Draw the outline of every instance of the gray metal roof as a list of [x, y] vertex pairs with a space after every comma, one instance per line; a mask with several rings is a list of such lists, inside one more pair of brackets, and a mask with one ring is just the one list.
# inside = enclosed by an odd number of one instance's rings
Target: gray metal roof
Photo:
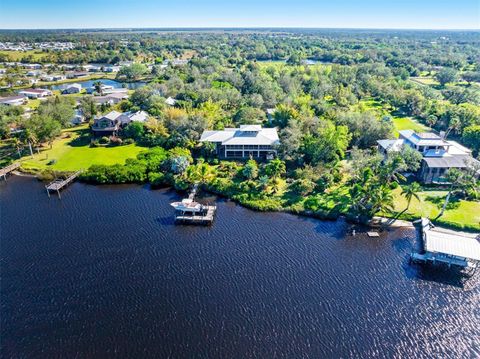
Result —
[[466, 168], [474, 164], [479, 162], [470, 156], [466, 155], [456, 155], [454, 156], [432, 157], [424, 157], [423, 159], [429, 168]]

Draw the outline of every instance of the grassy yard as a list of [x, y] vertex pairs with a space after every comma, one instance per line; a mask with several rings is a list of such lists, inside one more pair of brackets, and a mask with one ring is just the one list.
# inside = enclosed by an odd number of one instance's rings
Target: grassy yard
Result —
[[[451, 200], [443, 216], [439, 219], [438, 224], [448, 224], [457, 226], [459, 228], [468, 227], [472, 229], [480, 230], [480, 202], [467, 201], [461, 200]], [[419, 193], [420, 201], [413, 198], [408, 211], [404, 212], [400, 218], [409, 219], [417, 219], [421, 217], [426, 217], [433, 219], [439, 214], [445, 199], [447, 191], [437, 190], [425, 190]], [[394, 191], [394, 197], [395, 211], [398, 213], [404, 211], [407, 206], [407, 202], [405, 198], [401, 193], [401, 187]]]
[[[52, 149], [46, 149], [39, 154], [35, 154], [33, 159], [29, 156], [24, 157], [24, 161], [22, 167], [26, 169], [49, 169], [63, 171], [71, 171], [79, 169], [85, 169], [94, 164], [102, 164], [107, 165], [123, 163], [129, 158], [135, 158], [137, 154], [146, 149], [135, 145], [129, 145], [113, 147], [99, 147], [93, 148], [89, 146], [88, 137], [82, 138], [80, 136], [88, 131], [85, 126], [64, 131], [62, 138], [56, 140], [53, 144]], [[57, 161], [54, 164], [48, 165], [51, 160]]]
[[395, 128], [395, 133], [397, 137], [398, 135], [398, 131], [409, 129], [412, 130], [419, 132], [429, 131], [429, 128], [422, 124], [409, 117], [404, 117], [394, 116], [393, 119], [394, 126]]

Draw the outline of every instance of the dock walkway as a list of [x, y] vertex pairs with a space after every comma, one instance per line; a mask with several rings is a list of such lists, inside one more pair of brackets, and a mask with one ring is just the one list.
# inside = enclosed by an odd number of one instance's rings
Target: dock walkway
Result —
[[207, 210], [205, 214], [201, 215], [189, 215], [181, 212], [176, 214], [175, 216], [175, 220], [179, 222], [185, 223], [198, 224], [212, 224], [213, 222], [216, 209], [216, 206], [206, 205], [208, 206], [204, 206]]
[[21, 166], [21, 164], [20, 162], [16, 162], [14, 163], [9, 165], [1, 169], [0, 170], [0, 177], [4, 177], [2, 178], [6, 181], [6, 175], [17, 169]]
[[69, 184], [75, 180], [75, 178], [82, 172], [81, 170], [74, 173], [65, 179], [57, 179], [45, 186], [48, 195], [50, 198], [50, 192], [52, 191], [56, 191], [59, 197], [60, 198], [61, 198], [60, 191], [62, 189]]

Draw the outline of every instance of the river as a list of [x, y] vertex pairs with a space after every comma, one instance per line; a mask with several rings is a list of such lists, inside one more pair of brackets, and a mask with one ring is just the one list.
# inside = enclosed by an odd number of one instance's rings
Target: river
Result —
[[27, 177], [11, 177], [0, 184], [1, 248], [1, 349], [3, 358], [389, 358], [397, 357], [434, 358], [480, 357], [480, 280], [477, 275], [467, 280], [452, 271], [411, 267], [406, 258], [416, 245], [414, 229], [406, 228], [383, 232], [379, 238], [368, 238], [360, 227], [352, 238], [350, 226], [343, 221], [323, 221], [281, 213], [257, 213], [225, 200], [217, 200], [218, 212], [212, 227], [178, 226], [174, 224], [170, 202], [180, 198], [172, 189], [150, 190], [147, 185], [93, 186], [75, 183], [64, 191], [60, 200], [55, 196], [48, 198], [42, 183]]

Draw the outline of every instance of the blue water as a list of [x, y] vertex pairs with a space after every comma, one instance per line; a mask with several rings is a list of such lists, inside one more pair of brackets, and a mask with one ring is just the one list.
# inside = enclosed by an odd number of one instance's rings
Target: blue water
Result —
[[[84, 89], [92, 88], [94, 83], [98, 81], [102, 82], [103, 84], [112, 86], [115, 88], [121, 88], [136, 89], [145, 85], [145, 82], [119, 82], [114, 80], [108, 79], [101, 79], [99, 80], [78, 81], [74, 82], [81, 85]], [[53, 90], [63, 90], [73, 83], [66, 83], [64, 84], [56, 85], [52, 85], [51, 88]]]
[[1, 283], [0, 304], [1, 358], [361, 358], [480, 358], [480, 288], [478, 275], [468, 280], [451, 270], [410, 266], [406, 259], [416, 245], [415, 232], [409, 228], [382, 232], [379, 238], [369, 238], [360, 227], [355, 237], [350, 236], [351, 227], [343, 221], [321, 221], [280, 213], [257, 213], [227, 201], [209, 198], [204, 201], [217, 201], [218, 211], [213, 227], [178, 226], [174, 224], [169, 203], [181, 198], [172, 190], [151, 190], [146, 186], [90, 186], [75, 182], [62, 193], [62, 199], [48, 198], [42, 183], [30, 178], [10, 177], [7, 182], [0, 181], [0, 263]]

